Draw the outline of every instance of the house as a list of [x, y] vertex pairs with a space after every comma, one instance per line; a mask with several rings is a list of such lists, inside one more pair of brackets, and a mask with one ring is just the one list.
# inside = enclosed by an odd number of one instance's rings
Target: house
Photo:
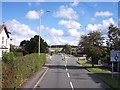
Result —
[[9, 52], [10, 50], [10, 34], [9, 36], [10, 32], [8, 32], [7, 27], [3, 24], [4, 25], [0, 25], [0, 59], [1, 61], [3, 52]]

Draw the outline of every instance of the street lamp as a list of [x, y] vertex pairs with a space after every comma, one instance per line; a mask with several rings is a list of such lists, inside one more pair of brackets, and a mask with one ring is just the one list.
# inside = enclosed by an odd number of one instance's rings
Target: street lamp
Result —
[[44, 13], [45, 12], [51, 12], [49, 11], [40, 10], [39, 13], [39, 40], [38, 51], [38, 55], [40, 55], [40, 32], [41, 20], [42, 16]]

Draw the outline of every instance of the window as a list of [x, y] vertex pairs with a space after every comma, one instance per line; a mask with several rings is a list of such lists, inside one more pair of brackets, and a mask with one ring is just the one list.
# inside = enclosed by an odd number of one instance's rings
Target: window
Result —
[[4, 44], [4, 37], [2, 37], [2, 44]]

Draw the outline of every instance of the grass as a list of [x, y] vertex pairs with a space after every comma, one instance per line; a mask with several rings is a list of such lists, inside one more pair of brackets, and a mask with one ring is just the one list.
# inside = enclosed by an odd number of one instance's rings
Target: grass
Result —
[[119, 78], [116, 76], [115, 75], [113, 79], [112, 76], [113, 75], [104, 75], [103, 77], [99, 76], [100, 78], [101, 79], [111, 87], [114, 89], [112, 90], [120, 90], [120, 75]]
[[74, 55], [68, 54], [66, 54], [70, 57], [72, 57]]
[[86, 62], [87, 61], [82, 60], [78, 60], [77, 63], [85, 66], [91, 66], [91, 64]]
[[108, 71], [104, 69], [98, 68], [86, 68], [89, 72], [100, 73], [107, 73]]

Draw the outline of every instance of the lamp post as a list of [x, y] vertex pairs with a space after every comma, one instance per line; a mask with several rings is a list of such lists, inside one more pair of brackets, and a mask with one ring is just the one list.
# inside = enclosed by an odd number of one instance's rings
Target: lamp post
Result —
[[40, 10], [39, 13], [39, 36], [38, 49], [38, 55], [40, 55], [40, 32], [41, 20], [42, 16], [44, 13], [45, 12], [51, 12], [49, 11]]

